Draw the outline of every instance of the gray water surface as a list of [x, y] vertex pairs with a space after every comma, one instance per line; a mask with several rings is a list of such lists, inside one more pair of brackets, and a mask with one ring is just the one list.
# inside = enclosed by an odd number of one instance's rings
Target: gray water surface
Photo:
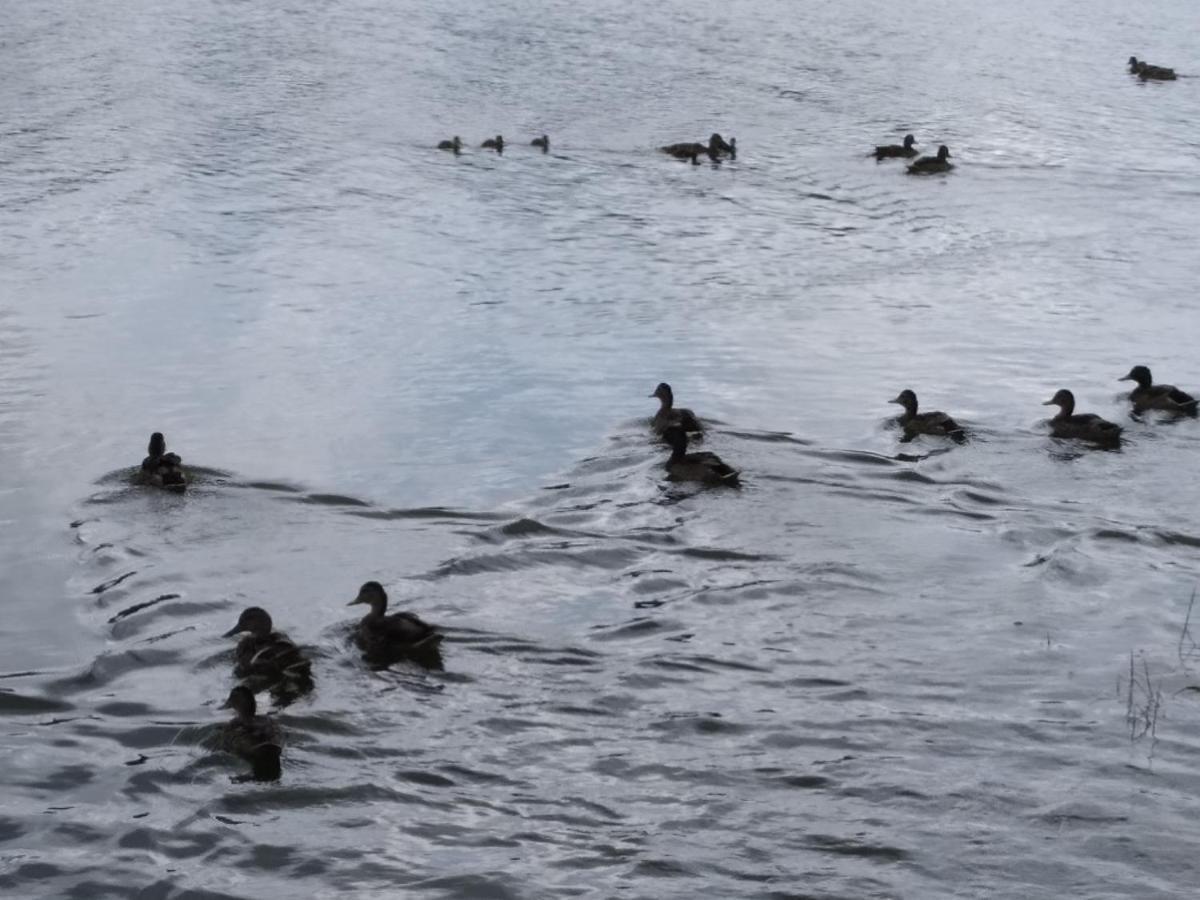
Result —
[[[1091, 2], [546, 2], [92, 3], [8, 3], [0, 36], [0, 633], [0, 890], [6, 897], [853, 898], [1193, 898], [1200, 733], [1200, 624], [1185, 627], [1200, 564], [1200, 422], [1131, 421], [1117, 378], [1138, 362], [1187, 389], [1199, 390], [1196, 233], [1200, 230], [1200, 78], [1145, 85], [1124, 70], [1130, 53], [1200, 76], [1192, 2]], [[289, 740], [278, 784], [236, 781], [245, 766], [206, 747], [232, 680], [225, 632], [249, 604], [260, 604], [315, 657], [316, 693], [276, 713]], [[367, 669], [346, 639], [357, 585], [370, 578], [446, 632], [445, 671]], [[714, 426], [706, 445], [745, 472], [740, 493], [665, 482], [647, 396], [662, 379]], [[1047, 438], [1042, 402], [1061, 386], [1128, 431], [1121, 452], [1091, 451]], [[907, 386], [972, 429], [969, 444], [899, 443], [887, 401]], [[127, 477], [154, 429], [202, 472], [186, 497], [131, 488]], [[912, 130], [926, 152], [948, 143], [958, 167], [949, 177], [916, 179], [866, 153]], [[738, 161], [691, 167], [653, 150], [717, 130], [738, 137]], [[431, 147], [456, 133], [470, 146], [458, 159]], [[500, 158], [477, 147], [498, 131], [510, 142]], [[546, 131], [549, 155], [527, 145]]]

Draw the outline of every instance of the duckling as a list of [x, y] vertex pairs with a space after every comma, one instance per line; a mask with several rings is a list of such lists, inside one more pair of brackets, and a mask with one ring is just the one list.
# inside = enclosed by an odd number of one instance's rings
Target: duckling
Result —
[[904, 137], [902, 146], [897, 144], [876, 146], [873, 154], [878, 161], [887, 158], [910, 158], [917, 155], [917, 151], [914, 146], [915, 140], [914, 135], [908, 134]]
[[954, 166], [948, 161], [951, 155], [947, 145], [940, 145], [936, 157], [927, 156], [921, 157], [907, 167], [908, 174], [919, 175], [941, 173], [950, 171]]
[[310, 662], [299, 648], [286, 635], [274, 631], [271, 617], [267, 611], [259, 607], [249, 607], [241, 613], [236, 625], [222, 636], [229, 637], [245, 633], [234, 653], [234, 676], [245, 680], [248, 686], [256, 690], [268, 689], [279, 698], [292, 699], [311, 690], [313, 686]]
[[715, 132], [710, 135], [708, 146], [711, 155], [727, 155], [732, 159], [736, 159], [736, 138], [732, 138], [727, 143], [720, 134]]
[[1074, 414], [1075, 398], [1070, 390], [1061, 389], [1049, 400], [1042, 405], [1054, 405], [1060, 408], [1058, 413], [1050, 421], [1053, 436], [1059, 438], [1076, 438], [1103, 444], [1118, 444], [1122, 433], [1121, 427], [1105, 420], [1096, 414]]
[[493, 149], [497, 151], [497, 153], [502, 154], [504, 147], [504, 140], [501, 135], [497, 135], [494, 139], [487, 139], [481, 144], [481, 148], [488, 149]]
[[964, 429], [949, 416], [943, 412], [937, 411], [918, 413], [918, 398], [912, 390], [906, 388], [895, 398], [889, 402], [903, 405], [905, 412], [896, 420], [904, 430], [903, 442], [908, 442], [918, 435], [923, 434], [948, 437], [962, 444], [966, 438]]
[[1172, 385], [1166, 384], [1153, 384], [1151, 371], [1145, 366], [1138, 365], [1133, 367], [1127, 375], [1118, 380], [1123, 381], [1135, 381], [1137, 386], [1129, 395], [1136, 413], [1152, 409], [1170, 412], [1181, 415], [1197, 416], [1198, 402], [1194, 397]]
[[665, 429], [662, 436], [672, 449], [672, 453], [665, 464], [669, 477], [677, 480], [695, 481], [711, 485], [740, 486], [739, 473], [711, 452], [687, 453], [688, 435], [682, 426], [675, 424]]
[[703, 434], [703, 427], [690, 409], [673, 407], [673, 391], [668, 383], [660, 383], [649, 397], [660, 399], [660, 407], [651, 420], [652, 429], [660, 435], [671, 425], [679, 425], [688, 433]]
[[142, 462], [138, 476], [142, 482], [176, 492], [183, 492], [186, 488], [186, 477], [181, 468], [181, 459], [176, 453], [166, 451], [165, 439], [162, 433], [156, 432], [151, 435], [148, 446], [148, 454]]
[[442, 150], [451, 151], [456, 155], [460, 155], [462, 144], [460, 137], [456, 135], [452, 140], [443, 140], [437, 145], [437, 149]]
[[436, 629], [411, 612], [401, 612], [385, 615], [389, 598], [380, 582], [370, 581], [362, 585], [357, 596], [349, 605], [364, 604], [370, 606], [370, 611], [360, 620], [357, 636], [358, 643], [368, 657], [382, 660], [431, 653], [436, 654], [443, 637]]
[[222, 707], [234, 710], [235, 716], [222, 727], [220, 735], [220, 749], [238, 756], [251, 764], [254, 779], [262, 780], [277, 780], [281, 773], [282, 734], [278, 726], [270, 717], [256, 714], [256, 702], [254, 693], [248, 687], [240, 685], [233, 688]]
[[531, 146], [542, 148], [543, 153], [547, 153], [550, 148], [550, 141], [547, 135], [543, 134], [540, 138], [536, 138], [531, 141]]

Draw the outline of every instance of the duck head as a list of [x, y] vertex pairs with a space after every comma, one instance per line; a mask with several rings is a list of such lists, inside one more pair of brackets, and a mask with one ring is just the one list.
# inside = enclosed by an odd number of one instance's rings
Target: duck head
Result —
[[903, 140], [903, 146], [905, 150], [911, 150], [915, 142], [915, 138], [913, 134], [906, 134]]
[[937, 159], [942, 162], [945, 162], [951, 155], [947, 145], [940, 145], [937, 154]]
[[1063, 417], [1068, 417], [1072, 415], [1075, 403], [1075, 399], [1072, 392], [1066, 389], [1059, 389], [1052, 398], [1041, 405], [1048, 406], [1057, 406], [1061, 409], [1059, 415]]
[[273, 624], [269, 613], [260, 607], [251, 607], [244, 610], [240, 615], [236, 625], [221, 636], [230, 637], [246, 632], [263, 638], [272, 632]]
[[495, 142], [497, 150], [502, 150], [504, 145], [504, 140], [502, 136], [498, 134], [495, 139]]
[[256, 712], [256, 702], [254, 693], [247, 687], [240, 684], [232, 689], [227, 699], [221, 708], [233, 709], [239, 718], [253, 718]]
[[158, 432], [154, 432], [150, 438], [148, 446], [148, 454], [152, 457], [161, 457], [166, 451], [165, 439], [162, 433]]
[[673, 393], [670, 385], [664, 382], [659, 384], [654, 391], [649, 397], [659, 399], [663, 407], [669, 409], [673, 406]]
[[686, 452], [688, 441], [686, 432], [682, 426], [676, 425], [672, 425], [665, 429], [662, 435], [664, 441], [672, 448], [673, 456], [678, 457], [683, 456]]
[[710, 135], [708, 145], [711, 155], [721, 152], [730, 153], [735, 153], [733, 144], [726, 142], [720, 134], [715, 132]]
[[888, 402], [902, 405], [908, 415], [915, 415], [918, 408], [918, 401], [914, 392], [909, 389], [905, 389], [895, 398]]
[[380, 583], [376, 581], [368, 581], [361, 586], [357, 596], [348, 605], [366, 604], [371, 608], [371, 614], [377, 616], [383, 615], [386, 609], [388, 600], [386, 592]]
[[451, 141], [453, 149], [456, 153], [460, 151], [462, 146], [461, 138], [456, 134]]
[[1152, 384], [1152, 377], [1151, 372], [1146, 366], [1138, 365], [1133, 367], [1127, 375], [1117, 380], [1120, 381], [1135, 381], [1142, 388], [1150, 387]]
[[1128, 63], [1131, 71], [1136, 73], [1140, 68], [1142, 64], [1139, 61], [1135, 56], [1130, 56]]

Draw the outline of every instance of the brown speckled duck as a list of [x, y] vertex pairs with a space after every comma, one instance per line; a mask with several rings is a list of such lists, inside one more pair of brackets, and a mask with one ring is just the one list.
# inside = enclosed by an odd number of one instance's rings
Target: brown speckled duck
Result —
[[238, 756], [251, 764], [254, 779], [259, 780], [277, 780], [281, 773], [282, 734], [277, 724], [267, 715], [256, 715], [255, 694], [247, 687], [240, 685], [232, 689], [223, 707], [233, 709], [236, 716], [222, 727], [219, 738], [220, 749]]
[[1148, 410], [1160, 410], [1180, 415], [1197, 416], [1197, 399], [1171, 384], [1154, 384], [1151, 372], [1147, 366], [1138, 365], [1133, 367], [1120, 381], [1133, 381], [1138, 384], [1130, 393], [1129, 398], [1136, 414]]
[[710, 485], [738, 487], [740, 483], [739, 473], [713, 453], [709, 452], [687, 453], [688, 437], [687, 433], [680, 425], [672, 425], [663, 432], [663, 438], [672, 447], [672, 453], [665, 465], [669, 477], [675, 480], [695, 481]]
[[244, 634], [234, 652], [234, 675], [242, 680], [254, 691], [269, 690], [281, 701], [290, 700], [311, 690], [313, 686], [311, 664], [299, 647], [284, 634], [274, 631], [271, 615], [262, 607], [249, 607], [241, 613], [236, 625], [222, 636], [227, 637]]
[[703, 434], [703, 427], [692, 411], [685, 408], [675, 408], [673, 404], [673, 391], [668, 383], [660, 383], [649, 397], [659, 399], [660, 407], [651, 420], [652, 427], [656, 433], [661, 434], [671, 425], [679, 425], [687, 432], [694, 434]]
[[382, 663], [407, 658], [436, 657], [444, 636], [412, 612], [386, 614], [388, 599], [386, 592], [378, 581], [369, 581], [362, 585], [357, 596], [349, 605], [364, 604], [371, 608], [359, 623], [356, 640], [369, 661]]
[[138, 475], [141, 482], [175, 492], [183, 492], [186, 488], [187, 480], [181, 466], [181, 460], [178, 455], [167, 451], [163, 433], [156, 432], [151, 435], [148, 446], [148, 454], [142, 461]]
[[904, 431], [903, 441], [908, 442], [920, 434], [948, 437], [960, 443], [965, 441], [966, 437], [964, 429], [944, 412], [934, 411], [919, 413], [917, 396], [911, 389], [905, 389], [895, 398], [889, 402], [901, 405], [905, 412], [896, 420]]
[[917, 150], [914, 145], [915, 141], [914, 135], [908, 134], [904, 137], [902, 146], [897, 144], [876, 146], [874, 150], [874, 157], [878, 160], [890, 158], [910, 158], [917, 155]]
[[1075, 398], [1070, 390], [1061, 389], [1049, 400], [1042, 405], [1054, 405], [1059, 407], [1059, 412], [1050, 420], [1051, 432], [1056, 438], [1080, 439], [1106, 445], [1119, 445], [1122, 431], [1120, 426], [1106, 420], [1095, 414], [1074, 414]]

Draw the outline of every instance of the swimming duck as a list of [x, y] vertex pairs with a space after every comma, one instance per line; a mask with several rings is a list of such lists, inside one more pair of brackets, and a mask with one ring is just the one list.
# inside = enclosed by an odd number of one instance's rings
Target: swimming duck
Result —
[[1049, 400], [1042, 405], [1054, 405], [1059, 407], [1059, 412], [1050, 421], [1053, 436], [1059, 438], [1077, 438], [1103, 444], [1115, 444], [1119, 443], [1122, 430], [1120, 426], [1107, 421], [1095, 414], [1074, 414], [1075, 398], [1070, 390], [1061, 389]]
[[462, 144], [460, 137], [456, 135], [452, 140], [443, 140], [437, 145], [437, 149], [451, 151], [456, 155], [460, 155]]
[[236, 625], [222, 636], [226, 638], [245, 633], [234, 653], [234, 675], [244, 680], [252, 690], [269, 690], [279, 698], [292, 699], [311, 690], [313, 686], [310, 662], [299, 648], [286, 635], [274, 631], [271, 617], [267, 611], [259, 607], [249, 607], [241, 613]]
[[714, 133], [707, 144], [696, 142], [685, 142], [668, 145], [658, 148], [663, 152], [680, 160], [690, 159], [694, 164], [698, 164], [698, 157], [703, 154], [713, 161], [718, 161], [722, 152], [735, 152], [735, 148], [725, 142], [719, 134]]
[[936, 157], [927, 156], [921, 157], [908, 166], [907, 173], [916, 175], [942, 173], [950, 171], [954, 166], [948, 161], [951, 155], [946, 145], [940, 145]]
[[423, 653], [435, 654], [444, 636], [433, 627], [411, 612], [400, 612], [386, 615], [388, 597], [380, 582], [370, 581], [362, 585], [357, 596], [349, 605], [364, 604], [369, 606], [370, 610], [360, 622], [357, 634], [358, 643], [367, 656], [378, 660], [417, 656]]
[[711, 485], [739, 486], [739, 473], [711, 452], [687, 453], [688, 435], [682, 426], [677, 424], [667, 427], [663, 433], [663, 438], [672, 447], [672, 453], [665, 464], [668, 474], [672, 479], [695, 481]]
[[703, 433], [703, 428], [697, 418], [691, 410], [683, 408], [673, 408], [673, 391], [668, 383], [660, 383], [649, 397], [660, 399], [660, 407], [651, 420], [651, 425], [655, 432], [661, 434], [671, 425], [680, 425], [686, 432], [695, 433]]
[[903, 442], [910, 441], [919, 434], [949, 437], [958, 442], [964, 442], [966, 437], [964, 429], [949, 416], [943, 412], [937, 411], [918, 413], [918, 398], [912, 390], [906, 389], [890, 402], [903, 406], [905, 411], [897, 420], [905, 432]]
[[1165, 67], [1155, 66], [1139, 60], [1135, 56], [1131, 56], [1129, 60], [1130, 73], [1138, 75], [1143, 80], [1176, 80], [1177, 76], [1173, 69]]
[[542, 148], [543, 153], [549, 152], [550, 145], [550, 141], [547, 135], [543, 134], [540, 138], [536, 138], [531, 141], [531, 146]]
[[186, 488], [186, 477], [181, 467], [181, 459], [177, 454], [166, 451], [165, 439], [162, 433], [156, 432], [151, 435], [148, 446], [148, 454], [143, 460], [140, 468], [139, 477], [142, 482], [176, 492], [183, 492]]
[[261, 780], [277, 780], [281, 773], [282, 734], [276, 723], [268, 716], [256, 714], [256, 702], [254, 693], [248, 687], [240, 685], [233, 688], [222, 707], [234, 710], [235, 716], [222, 727], [220, 735], [220, 748], [240, 757], [251, 764], [254, 778]]
[[1136, 413], [1151, 409], [1167, 411], [1180, 415], [1197, 416], [1198, 404], [1197, 399], [1170, 384], [1153, 384], [1151, 371], [1145, 366], [1134, 366], [1120, 381], [1136, 381], [1137, 387], [1129, 394]]
[[711, 153], [728, 155], [732, 159], [736, 159], [737, 154], [736, 143], [736, 138], [731, 138], [727, 143], [720, 134], [714, 132], [710, 137], [708, 147]]
[[912, 134], [908, 134], [904, 137], [902, 146], [897, 144], [876, 146], [873, 154], [878, 161], [887, 158], [910, 158], [917, 155], [918, 150], [914, 147], [915, 139]]
[[504, 140], [501, 135], [497, 135], [494, 139], [487, 139], [481, 144], [481, 148], [488, 149], [493, 149], [502, 154], [504, 147]]

